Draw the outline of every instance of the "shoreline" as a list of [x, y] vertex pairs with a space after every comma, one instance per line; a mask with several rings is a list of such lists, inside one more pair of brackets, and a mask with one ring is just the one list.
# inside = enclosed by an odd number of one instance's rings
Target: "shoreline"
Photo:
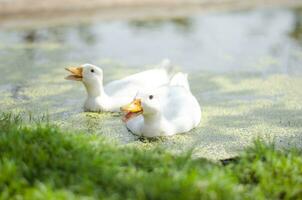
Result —
[[[73, 5], [68, 4], [68, 1], [63, 3], [58, 0], [51, 1], [46, 3], [42, 1], [32, 0], [20, 0], [6, 1], [0, 0], [0, 27], [5, 28], [41, 26], [57, 25], [69, 23], [75, 23], [100, 20], [124, 20], [139, 19], [143, 20], [150, 19], [158, 19], [184, 17], [199, 13], [205, 13], [223, 11], [234, 11], [259, 8], [284, 7], [297, 7], [302, 6], [302, 1], [294, 0], [272, 0], [265, 2], [258, 0], [251, 2], [246, 1], [244, 2], [236, 0], [217, 0], [213, 1], [207, 0], [199, 0], [201, 1], [191, 0], [187, 1], [183, 0], [165, 0], [161, 1], [157, 0], [153, 1], [149, 0], [144, 0], [143, 2], [136, 0], [117, 0], [113, 2], [104, 0], [96, 0], [89, 5], [84, 6], [84, 1], [80, 0], [73, 1]], [[34, 5], [35, 6], [26, 6], [29, 4]]]

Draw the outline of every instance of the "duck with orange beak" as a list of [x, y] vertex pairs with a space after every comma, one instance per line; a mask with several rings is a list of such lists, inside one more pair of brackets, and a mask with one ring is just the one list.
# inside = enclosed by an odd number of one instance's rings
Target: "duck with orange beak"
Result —
[[80, 66], [72, 67], [67, 67], [66, 70], [72, 74], [64, 78], [68, 80], [79, 81], [83, 83], [85, 87], [87, 93], [87, 97], [84, 106], [84, 111], [101, 112], [120, 112], [120, 107], [131, 102], [134, 96], [140, 91], [148, 90], [152, 88], [156, 88], [169, 82], [171, 65], [169, 60], [164, 60], [159, 67], [141, 72], [136, 74], [131, 75], [122, 79], [110, 82], [104, 86], [103, 81], [103, 70], [95, 65], [89, 64], [84, 64]]
[[199, 103], [190, 91], [187, 75], [182, 73], [177, 73], [171, 80], [169, 85], [166, 85], [143, 93], [139, 93], [131, 103], [122, 107], [121, 110], [124, 114], [123, 120], [126, 124], [127, 128], [133, 133], [137, 135], [146, 137], [169, 136], [180, 133], [185, 133], [198, 126], [201, 119], [201, 112]]

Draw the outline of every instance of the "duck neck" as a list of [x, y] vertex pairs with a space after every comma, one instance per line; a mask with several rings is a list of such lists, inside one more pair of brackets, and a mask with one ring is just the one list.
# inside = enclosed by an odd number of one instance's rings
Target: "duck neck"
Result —
[[158, 113], [143, 115], [144, 117], [144, 128], [151, 130], [149, 131], [154, 131], [159, 128], [160, 124], [159, 123], [161, 120], [162, 116], [160, 112], [156, 112]]
[[84, 84], [88, 95], [88, 99], [99, 98], [106, 98], [107, 96], [104, 90], [103, 84], [102, 80], [97, 80], [97, 82], [92, 83], [88, 83]]

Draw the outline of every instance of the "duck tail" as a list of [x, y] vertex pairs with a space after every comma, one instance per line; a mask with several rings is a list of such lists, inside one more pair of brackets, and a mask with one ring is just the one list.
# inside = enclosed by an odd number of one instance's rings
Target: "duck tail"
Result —
[[170, 85], [175, 86], [179, 86], [183, 87], [189, 91], [190, 92], [191, 92], [188, 80], [188, 74], [180, 72], [177, 73], [172, 77], [170, 81]]
[[164, 69], [170, 78], [172, 77], [174, 70], [174, 68], [170, 60], [168, 59], [163, 59], [159, 65], [159, 68]]

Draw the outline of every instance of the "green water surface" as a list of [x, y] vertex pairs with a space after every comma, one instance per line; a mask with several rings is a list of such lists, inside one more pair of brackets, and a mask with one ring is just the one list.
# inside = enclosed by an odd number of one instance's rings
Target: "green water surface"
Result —
[[[237, 155], [240, 150], [249, 145], [255, 138], [259, 137], [274, 141], [281, 147], [296, 146], [302, 148], [302, 9], [276, 9], [215, 13], [179, 18], [150, 20], [110, 21], [89, 22], [78, 24], [68, 24], [57, 26], [49, 26], [0, 29], [0, 110], [38, 117], [47, 116], [51, 122], [68, 129], [104, 135], [123, 144], [146, 148], [155, 145], [161, 145], [174, 152], [193, 149], [194, 155], [214, 159], [228, 158]], [[167, 138], [160, 138], [154, 141], [141, 140], [127, 131], [118, 114], [102, 113], [84, 113], [82, 107], [85, 97], [85, 91], [82, 83], [63, 80], [67, 73], [63, 67], [85, 63], [91, 63], [103, 67], [106, 82], [146, 69], [159, 62], [164, 58], [168, 58], [175, 64], [177, 69], [188, 73], [192, 91], [197, 98], [202, 108], [202, 121], [199, 127], [187, 133]]]

